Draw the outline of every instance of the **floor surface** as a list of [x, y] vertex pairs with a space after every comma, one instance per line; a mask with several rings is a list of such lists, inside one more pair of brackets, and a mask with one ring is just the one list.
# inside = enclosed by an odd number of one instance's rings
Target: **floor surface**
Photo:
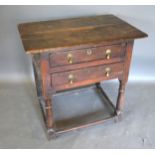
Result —
[[[48, 140], [45, 133], [44, 123], [42, 117], [42, 115], [37, 99], [34, 85], [30, 82], [26, 82], [24, 83], [0, 83], [0, 148], [62, 148], [106, 148], [155, 148], [155, 83], [128, 83], [126, 90], [126, 102], [124, 110], [123, 120], [119, 122], [110, 121], [102, 124], [59, 135], [56, 139]], [[79, 90], [57, 94], [53, 99], [55, 111], [55, 117], [59, 118], [77, 115], [83, 113], [84, 108], [88, 113], [90, 108], [94, 110], [100, 107], [99, 104], [101, 101], [95, 93], [94, 95], [90, 88], [85, 88]], [[116, 95], [118, 87], [117, 83], [113, 82], [103, 83], [103, 87], [112, 99], [112, 101], [116, 101]], [[63, 104], [67, 105], [69, 106], [63, 106]], [[66, 115], [66, 113], [70, 115]]]

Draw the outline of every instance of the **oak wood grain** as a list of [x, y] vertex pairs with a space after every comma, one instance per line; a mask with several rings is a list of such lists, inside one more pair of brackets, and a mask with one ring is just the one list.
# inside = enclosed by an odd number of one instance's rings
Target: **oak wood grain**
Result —
[[111, 52], [109, 59], [118, 58], [123, 57], [125, 52], [124, 50], [123, 52], [123, 48], [121, 44], [117, 44], [119, 45], [107, 46], [101, 46], [93, 48], [89, 48], [83, 49], [75, 50], [64, 52], [57, 52], [51, 53], [50, 58], [50, 63], [51, 67], [66, 65], [71, 65], [68, 61], [68, 55], [71, 54], [72, 64], [77, 64], [79, 63], [92, 61], [97, 60], [104, 60], [108, 59], [105, 57], [107, 56], [106, 53], [107, 50], [110, 50]]
[[[125, 100], [125, 88], [128, 78], [132, 54], [134, 39], [145, 37], [148, 35], [115, 16], [113, 15], [101, 15], [99, 16], [86, 17], [67, 19], [57, 20], [36, 22], [20, 24], [18, 27], [26, 53], [31, 53], [33, 60], [34, 71], [38, 95], [39, 99], [41, 99], [41, 104], [43, 108], [44, 116], [47, 129], [50, 136], [55, 134], [73, 130], [102, 122], [110, 117], [119, 116], [122, 112]], [[103, 117], [96, 112], [87, 118], [79, 118], [85, 121], [79, 122], [77, 119], [73, 120], [65, 120], [56, 124], [53, 113], [53, 105], [52, 98], [54, 93], [65, 90], [86, 86], [96, 84], [97, 88], [101, 91], [105, 102], [113, 107], [112, 114], [108, 117]], [[112, 79], [117, 79], [120, 81], [116, 106], [114, 106], [105, 94], [100, 85], [100, 82]], [[110, 49], [112, 53], [107, 57], [106, 51]], [[68, 58], [69, 53], [71, 55], [72, 61]], [[72, 122], [71, 124], [66, 123], [68, 122]]]
[[[65, 72], [58, 73], [52, 74], [51, 79], [51, 85], [55, 90], [68, 89], [81, 86], [85, 86], [86, 85], [95, 83], [100, 81], [105, 80], [116, 78], [123, 74], [123, 67], [124, 63], [114, 63], [116, 64], [111, 64], [95, 66], [95, 67], [84, 68], [82, 69]], [[73, 82], [71, 85], [69, 82], [69, 75], [73, 75]], [[106, 68], [110, 68], [110, 73], [108, 77], [106, 75]]]
[[104, 42], [124, 40], [139, 38], [145, 37], [148, 35], [134, 27], [115, 16], [113, 15], [99, 15], [101, 16], [85, 17], [77, 18], [61, 20], [47, 21], [29, 23], [21, 24], [19, 26], [19, 30], [25, 50], [28, 53], [33, 53], [44, 52], [55, 49], [59, 48], [72, 47], [80, 45], [84, 45], [88, 44], [91, 45], [98, 44]]

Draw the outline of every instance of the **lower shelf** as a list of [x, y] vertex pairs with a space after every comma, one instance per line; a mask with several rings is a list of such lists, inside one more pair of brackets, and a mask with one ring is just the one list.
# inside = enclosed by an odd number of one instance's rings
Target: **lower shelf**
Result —
[[61, 133], [81, 128], [101, 123], [115, 116], [115, 108], [103, 90], [100, 86], [101, 85], [97, 85], [97, 87], [92, 87], [83, 88], [78, 90], [74, 90], [66, 92], [55, 94], [57, 95], [52, 96], [52, 100], [53, 104], [52, 104], [54, 116], [54, 128], [53, 128], [56, 133]]

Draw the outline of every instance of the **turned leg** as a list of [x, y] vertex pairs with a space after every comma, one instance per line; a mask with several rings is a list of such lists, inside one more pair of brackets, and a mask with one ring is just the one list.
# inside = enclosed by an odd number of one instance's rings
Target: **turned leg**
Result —
[[125, 87], [126, 83], [125, 83], [121, 80], [119, 80], [119, 89], [117, 101], [116, 108], [116, 112], [117, 116], [122, 114], [123, 109], [125, 100]]
[[46, 116], [44, 117], [46, 117], [45, 121], [48, 135], [48, 139], [50, 140], [52, 138], [56, 138], [57, 136], [57, 135], [54, 129], [54, 123], [53, 114], [52, 103], [52, 99], [51, 98], [47, 98], [45, 101], [45, 110]]
[[51, 98], [52, 94], [50, 82], [49, 68], [48, 55], [47, 55], [41, 54], [43, 55], [33, 56], [33, 60], [34, 72], [36, 85], [37, 89], [37, 93], [40, 103], [44, 117], [44, 120], [47, 128], [48, 134], [49, 135], [53, 135], [54, 133], [54, 124], [53, 115], [52, 104], [52, 100]]
[[53, 119], [52, 106], [51, 99], [49, 98], [45, 100], [45, 104], [46, 114], [46, 123], [47, 129], [51, 129], [53, 126]]

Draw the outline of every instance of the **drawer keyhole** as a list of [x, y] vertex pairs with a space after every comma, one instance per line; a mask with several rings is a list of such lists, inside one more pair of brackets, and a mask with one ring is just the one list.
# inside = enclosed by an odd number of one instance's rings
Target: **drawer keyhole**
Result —
[[89, 49], [86, 51], [87, 55], [92, 55], [92, 51], [93, 50]]

